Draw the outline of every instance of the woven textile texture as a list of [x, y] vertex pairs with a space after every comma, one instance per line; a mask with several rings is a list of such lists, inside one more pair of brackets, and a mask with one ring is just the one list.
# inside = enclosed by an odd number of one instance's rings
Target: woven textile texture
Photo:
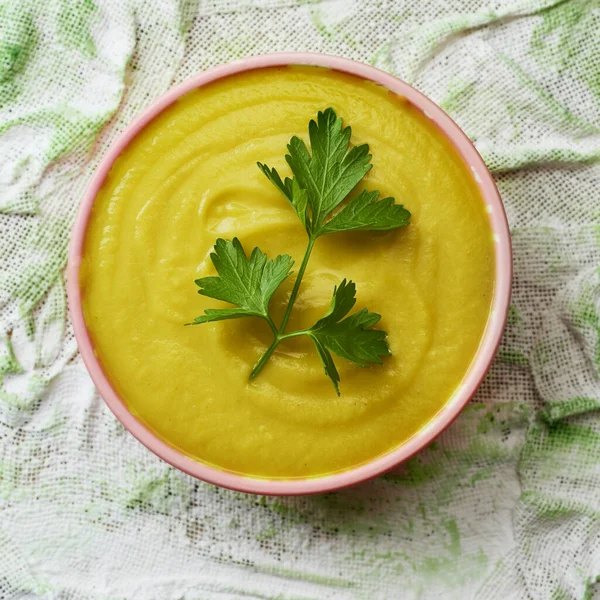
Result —
[[[105, 599], [305, 598], [324, 599], [600, 599], [594, 584], [600, 572], [600, 2], [596, 0], [322, 0], [5, 0], [0, 6], [0, 598]], [[172, 85], [208, 67], [243, 56], [283, 50], [320, 51], [358, 59], [398, 75], [440, 104], [470, 136], [495, 176], [508, 213], [515, 253], [514, 293], [507, 328], [497, 361], [473, 402], [438, 441], [395, 472], [349, 490], [319, 496], [275, 499], [231, 492], [198, 482], [161, 462], [125, 432], [96, 393], [80, 359], [66, 312], [64, 272], [69, 233], [86, 183], [103, 153], [131, 118]]]

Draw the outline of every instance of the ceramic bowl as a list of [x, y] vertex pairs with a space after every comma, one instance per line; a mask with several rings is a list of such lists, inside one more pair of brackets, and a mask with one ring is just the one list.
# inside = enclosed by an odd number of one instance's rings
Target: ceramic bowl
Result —
[[[207, 482], [239, 491], [269, 495], [300, 495], [330, 491], [353, 485], [391, 470], [428, 445], [452, 423], [475, 393], [485, 376], [495, 356], [505, 324], [510, 300], [512, 269], [511, 245], [506, 215], [492, 176], [474, 146], [454, 121], [433, 102], [411, 86], [391, 75], [371, 66], [340, 57], [308, 53], [278, 53], [247, 58], [209, 69], [176, 86], [154, 102], [124, 130], [103, 158], [88, 186], [75, 223], [69, 250], [67, 273], [67, 286], [70, 312], [81, 355], [95, 385], [105, 402], [127, 430], [156, 455], [182, 471]], [[79, 282], [79, 272], [87, 226], [94, 200], [115, 160], [140, 131], [162, 111], [187, 92], [233, 74], [256, 69], [287, 65], [311, 65], [329, 68], [376, 82], [410, 102], [437, 126], [440, 132], [449, 139], [472, 173], [487, 209], [495, 243], [495, 286], [490, 314], [480, 345], [460, 386], [430, 422], [411, 438], [395, 449], [366, 463], [346, 471], [316, 478], [281, 480], [258, 479], [223, 471], [196, 461], [159, 438], [132, 414], [113, 388], [96, 355], [84, 319]]]

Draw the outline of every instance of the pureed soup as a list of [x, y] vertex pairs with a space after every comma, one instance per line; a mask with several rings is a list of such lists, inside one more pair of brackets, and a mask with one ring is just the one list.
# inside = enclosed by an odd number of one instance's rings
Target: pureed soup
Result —
[[[485, 206], [471, 173], [450, 143], [427, 118], [404, 99], [369, 81], [320, 67], [264, 68], [234, 75], [185, 94], [146, 126], [115, 162], [94, 203], [86, 237], [80, 276], [85, 322], [106, 375], [131, 412], [168, 443], [197, 460], [223, 470], [256, 477], [281, 479], [320, 476], [354, 467], [398, 447], [431, 420], [457, 389], [476, 353], [488, 319], [494, 284], [494, 254], [492, 234]], [[256, 245], [270, 257], [291, 254], [296, 274], [307, 245], [307, 235], [291, 206], [255, 165], [259, 161], [276, 168], [282, 176], [291, 174], [284, 157], [287, 143], [295, 134], [308, 142], [307, 122], [330, 105], [352, 130], [352, 145], [369, 143], [373, 167], [352, 195], [368, 187], [391, 197], [411, 211], [410, 225], [395, 230], [346, 232], [318, 238], [286, 331], [308, 328], [327, 312], [334, 287], [345, 278], [357, 283], [357, 303], [352, 313], [364, 307], [383, 316], [376, 327], [387, 331], [391, 356], [383, 358], [383, 365], [363, 368], [333, 355], [341, 380], [338, 398], [311, 341], [304, 336], [284, 340], [254, 381], [248, 375], [274, 337], [265, 320], [251, 317], [184, 327], [207, 308], [226, 308], [232, 305], [199, 295], [193, 280], [216, 274], [210, 258], [216, 238], [240, 238], [247, 255]], [[270, 307], [276, 323], [280, 323], [295, 279], [292, 274], [274, 294]]]

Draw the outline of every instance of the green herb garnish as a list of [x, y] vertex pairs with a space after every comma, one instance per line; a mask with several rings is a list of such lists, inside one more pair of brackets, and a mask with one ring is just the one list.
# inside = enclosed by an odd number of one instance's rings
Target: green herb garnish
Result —
[[390, 355], [385, 332], [372, 328], [382, 317], [365, 309], [348, 316], [356, 301], [355, 283], [344, 280], [334, 290], [329, 311], [309, 329], [284, 333], [317, 237], [335, 232], [357, 230], [389, 230], [408, 225], [411, 213], [389, 197], [379, 200], [379, 192], [363, 190], [336, 214], [332, 214], [348, 196], [371, 168], [368, 144], [350, 147], [351, 127], [344, 127], [332, 108], [328, 108], [309, 123], [310, 153], [302, 140], [295, 136], [289, 141], [286, 159], [294, 176], [283, 180], [275, 169], [258, 162], [258, 167], [288, 200], [308, 234], [308, 245], [294, 284], [282, 322], [278, 328], [269, 313], [269, 302], [274, 292], [291, 273], [293, 258], [282, 254], [271, 260], [257, 248], [247, 257], [239, 240], [217, 240], [211, 258], [219, 276], [196, 279], [200, 294], [234, 304], [237, 308], [206, 310], [204, 315], [196, 318], [192, 324], [251, 316], [266, 319], [275, 338], [253, 368], [249, 378], [256, 377], [282, 340], [305, 334], [313, 341], [322, 363], [338, 394], [340, 377], [330, 352], [363, 367], [370, 367], [371, 363], [382, 364], [381, 357]]

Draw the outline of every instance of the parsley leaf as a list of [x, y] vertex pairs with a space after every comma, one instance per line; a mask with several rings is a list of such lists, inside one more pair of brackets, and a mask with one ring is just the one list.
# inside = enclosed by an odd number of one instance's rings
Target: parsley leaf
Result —
[[400, 205], [396, 205], [393, 198], [378, 200], [380, 192], [364, 190], [327, 222], [331, 212], [343, 202], [371, 168], [369, 146], [365, 144], [350, 148], [351, 127], [342, 127], [342, 121], [330, 107], [309, 122], [309, 134], [312, 156], [302, 140], [295, 136], [289, 141], [286, 159], [295, 177], [282, 180], [277, 170], [258, 162], [259, 168], [289, 201], [310, 236], [314, 238], [324, 234], [350, 230], [387, 230], [407, 225], [411, 213]]
[[401, 205], [395, 204], [393, 198], [387, 197], [379, 200], [379, 191], [363, 190], [319, 230], [319, 235], [343, 231], [358, 230], [391, 230], [409, 224], [410, 212]]
[[328, 313], [309, 329], [305, 332], [313, 341], [323, 364], [326, 375], [330, 377], [339, 397], [339, 375], [329, 351], [362, 367], [370, 367], [370, 363], [382, 364], [381, 356], [387, 356], [391, 354], [386, 340], [387, 334], [381, 330], [369, 329], [379, 322], [381, 315], [363, 309], [343, 319], [354, 306], [356, 289], [352, 281], [348, 282], [344, 279], [340, 285], [334, 289], [333, 297]]
[[214, 309], [206, 309], [204, 315], [195, 318], [192, 324], [251, 316], [266, 318], [271, 323], [269, 312], [269, 303], [274, 292], [291, 273], [291, 268], [294, 262], [289, 255], [280, 255], [271, 260], [258, 248], [254, 248], [248, 259], [238, 238], [231, 240], [217, 239], [211, 259], [219, 275], [200, 278], [195, 281], [199, 288], [199, 294], [234, 304], [240, 308]]
[[306, 191], [300, 188], [297, 179], [286, 178], [283, 182], [275, 168], [270, 168], [262, 163], [258, 162], [257, 164], [260, 169], [265, 175], [281, 192], [288, 200], [305, 228], [308, 230], [310, 226], [307, 213], [308, 197]]
[[333, 109], [330, 108], [317, 114], [317, 121], [311, 120], [309, 124], [309, 135], [312, 153], [312, 157], [302, 140], [295, 136], [290, 141], [286, 159], [301, 188], [307, 191], [309, 205], [311, 209], [313, 231], [317, 232], [329, 212], [339, 205], [356, 186], [371, 168], [369, 148], [366, 144], [348, 149], [351, 132], [351, 127], [342, 128], [342, 119], [337, 117]]

